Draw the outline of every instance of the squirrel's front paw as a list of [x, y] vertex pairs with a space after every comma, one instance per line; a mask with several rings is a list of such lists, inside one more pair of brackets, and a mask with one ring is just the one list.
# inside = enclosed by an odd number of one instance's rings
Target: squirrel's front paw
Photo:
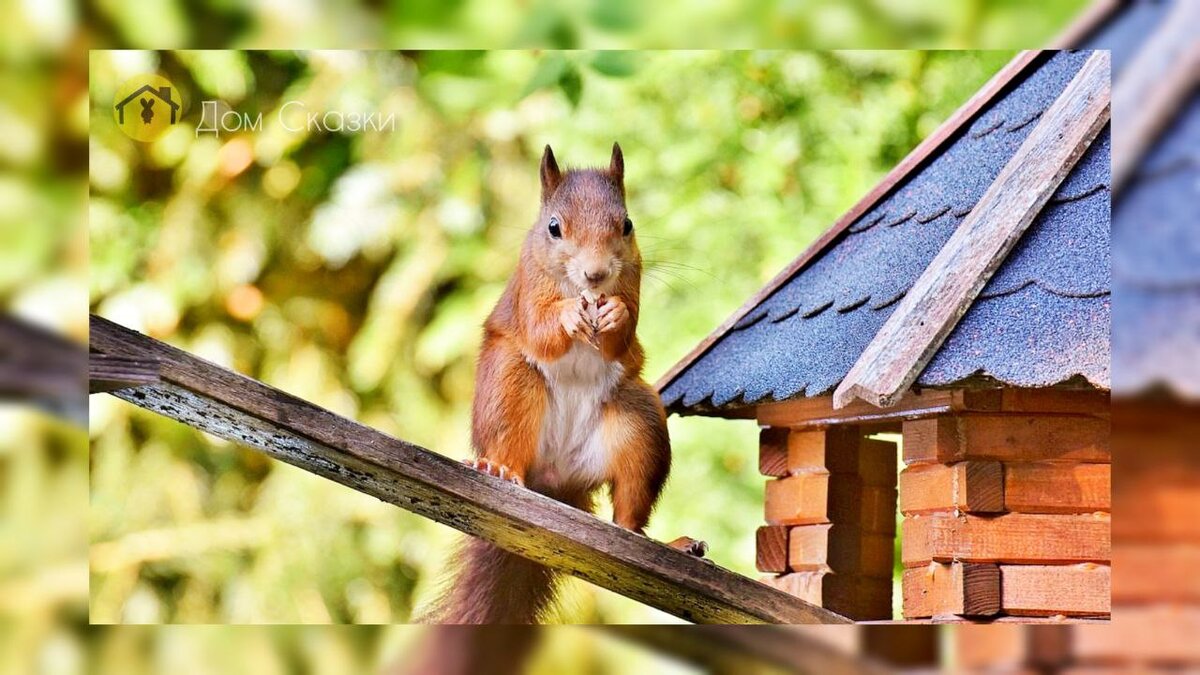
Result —
[[520, 486], [524, 486], [523, 477], [516, 472], [511, 470], [505, 465], [482, 458], [469, 458], [462, 461], [466, 465], [484, 473], [506, 480]]
[[629, 320], [629, 312], [626, 303], [618, 296], [601, 297], [596, 317], [596, 328], [599, 333], [608, 333], [621, 327]]
[[589, 340], [592, 336], [592, 325], [590, 320], [587, 316], [587, 304], [584, 298], [564, 300], [560, 314], [560, 322], [568, 337], [575, 339]]

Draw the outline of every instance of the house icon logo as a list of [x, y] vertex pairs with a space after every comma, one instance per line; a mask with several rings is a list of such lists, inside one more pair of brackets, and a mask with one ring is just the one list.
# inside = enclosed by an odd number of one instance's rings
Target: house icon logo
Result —
[[155, 140], [183, 116], [183, 99], [178, 89], [162, 76], [150, 74], [132, 78], [121, 85], [114, 96], [113, 111], [114, 119], [123, 133], [136, 140], [146, 142]]

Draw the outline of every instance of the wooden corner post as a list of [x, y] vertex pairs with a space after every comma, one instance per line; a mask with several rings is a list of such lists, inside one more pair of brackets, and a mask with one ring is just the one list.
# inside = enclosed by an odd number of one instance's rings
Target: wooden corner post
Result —
[[1043, 617], [1105, 617], [1110, 611], [1110, 494], [1111, 460], [1108, 417], [1098, 414], [1012, 414], [962, 413], [904, 422], [903, 432], [904, 469], [899, 477], [900, 509], [904, 518], [901, 528], [903, 611], [905, 618], [993, 619], [1002, 616]]

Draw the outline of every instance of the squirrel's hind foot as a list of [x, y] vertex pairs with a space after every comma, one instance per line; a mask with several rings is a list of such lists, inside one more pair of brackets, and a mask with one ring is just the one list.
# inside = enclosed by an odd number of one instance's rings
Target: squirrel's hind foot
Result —
[[505, 465], [483, 458], [470, 458], [463, 460], [464, 464], [486, 474], [505, 480], [520, 486], [524, 486], [524, 481], [522, 477]]
[[686, 536], [681, 536], [668, 543], [668, 546], [684, 552], [696, 557], [704, 558], [708, 549], [707, 543], [701, 540], [697, 540]]

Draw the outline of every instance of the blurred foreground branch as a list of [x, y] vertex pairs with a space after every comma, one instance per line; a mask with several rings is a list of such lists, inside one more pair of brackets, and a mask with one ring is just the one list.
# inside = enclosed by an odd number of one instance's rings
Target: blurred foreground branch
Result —
[[85, 387], [87, 356], [84, 347], [52, 333], [12, 317], [0, 317], [0, 399], [32, 404], [81, 426], [86, 426], [88, 417]]

